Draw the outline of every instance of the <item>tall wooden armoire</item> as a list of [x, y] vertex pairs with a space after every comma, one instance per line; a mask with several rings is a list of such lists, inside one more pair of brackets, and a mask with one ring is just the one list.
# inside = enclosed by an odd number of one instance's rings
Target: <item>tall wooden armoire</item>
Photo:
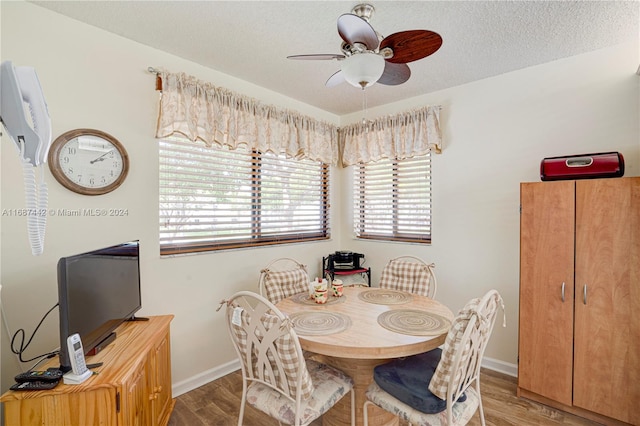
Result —
[[518, 365], [518, 395], [608, 424], [625, 423], [640, 426], [640, 177], [528, 183], [521, 183], [519, 360]]

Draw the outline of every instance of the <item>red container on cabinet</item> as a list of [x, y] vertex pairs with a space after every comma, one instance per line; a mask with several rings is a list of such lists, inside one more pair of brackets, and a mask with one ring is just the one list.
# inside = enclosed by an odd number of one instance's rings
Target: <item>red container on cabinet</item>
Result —
[[604, 153], [597, 153], [544, 158], [541, 162], [540, 167], [540, 175], [542, 181], [566, 180], [599, 178], [622, 177], [624, 174], [624, 159], [622, 154], [618, 152], [608, 152]]

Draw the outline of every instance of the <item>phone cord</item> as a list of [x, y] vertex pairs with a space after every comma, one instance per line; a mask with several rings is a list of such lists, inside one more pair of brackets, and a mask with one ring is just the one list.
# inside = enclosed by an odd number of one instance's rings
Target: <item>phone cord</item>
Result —
[[24, 157], [24, 142], [21, 143], [21, 159], [23, 170], [23, 176], [25, 188], [27, 227], [32, 254], [37, 256], [43, 254], [44, 244], [44, 240], [47, 216], [48, 192], [47, 186], [44, 180], [44, 173], [41, 173], [41, 180], [39, 184], [36, 182], [35, 169], [28, 158]]

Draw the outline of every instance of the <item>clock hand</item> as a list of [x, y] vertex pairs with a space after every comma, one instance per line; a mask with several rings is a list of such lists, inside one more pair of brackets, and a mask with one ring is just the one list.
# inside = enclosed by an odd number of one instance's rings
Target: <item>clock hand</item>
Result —
[[113, 151], [113, 149], [106, 152], [95, 159], [89, 162], [91, 163], [89, 164], [93, 164], [98, 161], [104, 161], [104, 158], [102, 158]]

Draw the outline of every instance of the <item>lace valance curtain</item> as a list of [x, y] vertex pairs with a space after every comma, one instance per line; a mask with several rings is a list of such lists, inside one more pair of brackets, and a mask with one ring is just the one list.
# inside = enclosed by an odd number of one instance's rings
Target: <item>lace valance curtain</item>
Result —
[[340, 163], [343, 167], [388, 158], [403, 159], [425, 154], [432, 149], [440, 153], [441, 145], [441, 134], [439, 118], [440, 106], [430, 106], [391, 116], [384, 117], [365, 123], [358, 123], [339, 129], [334, 125], [307, 117], [295, 112], [269, 105], [199, 80], [183, 73], [172, 73], [157, 71], [162, 83], [162, 93], [156, 134], [156, 138], [165, 138], [175, 134], [180, 134], [193, 141], [199, 140], [210, 146], [215, 144], [233, 149], [243, 145], [261, 152], [272, 152], [294, 158], [305, 158], [333, 165]]
[[162, 92], [156, 137], [165, 138], [177, 133], [182, 135], [193, 141], [201, 140], [208, 146], [215, 144], [234, 149], [241, 145], [264, 152], [272, 152], [294, 158], [305, 158], [331, 164], [338, 164], [338, 130], [336, 126], [307, 117], [291, 111], [263, 104], [258, 101], [196, 79], [183, 73], [170, 73], [159, 71], [162, 82]]
[[442, 140], [439, 116], [440, 106], [428, 106], [423, 108], [391, 116], [384, 117], [364, 123], [357, 123], [340, 129], [341, 164], [345, 167], [354, 164], [375, 161], [385, 158], [404, 159], [425, 154], [432, 149], [436, 152], [440, 153]]

